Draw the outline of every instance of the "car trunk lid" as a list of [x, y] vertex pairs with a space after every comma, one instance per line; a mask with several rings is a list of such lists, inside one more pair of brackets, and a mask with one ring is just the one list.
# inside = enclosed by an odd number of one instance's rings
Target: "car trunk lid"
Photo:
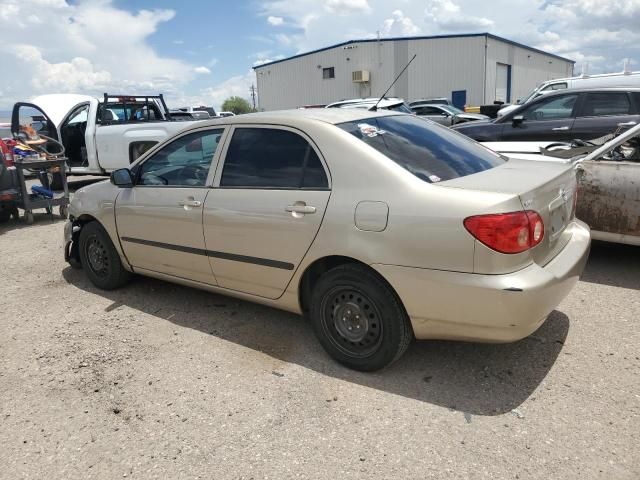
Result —
[[[567, 244], [571, 235], [566, 228], [574, 216], [574, 196], [577, 186], [575, 168], [570, 164], [543, 163], [533, 161], [513, 159], [500, 166], [474, 174], [438, 183], [443, 187], [513, 194], [520, 198], [522, 209], [536, 211], [543, 219], [545, 231], [543, 241], [526, 252], [535, 263], [545, 265]], [[505, 213], [499, 211], [481, 212], [482, 213]], [[506, 255], [496, 252], [495, 255]]]

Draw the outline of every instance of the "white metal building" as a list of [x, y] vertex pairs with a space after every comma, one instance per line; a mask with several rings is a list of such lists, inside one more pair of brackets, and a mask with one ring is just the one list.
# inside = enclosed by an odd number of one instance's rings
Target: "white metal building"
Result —
[[544, 80], [572, 76], [574, 64], [572, 60], [555, 55], [487, 33], [471, 34], [354, 40], [254, 67], [257, 79], [259, 110], [268, 110], [292, 108], [315, 104], [326, 104], [343, 99], [381, 96], [415, 53], [416, 59], [386, 96], [401, 97], [408, 101], [428, 97], [446, 97], [458, 106], [489, 104], [497, 100], [509, 103], [525, 95]]

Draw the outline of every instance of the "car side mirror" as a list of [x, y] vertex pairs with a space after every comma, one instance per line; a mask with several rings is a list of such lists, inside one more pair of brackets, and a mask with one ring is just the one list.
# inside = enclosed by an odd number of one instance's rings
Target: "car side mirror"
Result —
[[128, 168], [123, 168], [115, 170], [111, 173], [110, 178], [111, 183], [116, 186], [120, 188], [129, 188], [133, 187], [133, 183], [134, 181], [132, 173]]
[[449, 113], [445, 112], [441, 112], [441, 114], [440, 115], [444, 117], [449, 117], [450, 115]]
[[524, 121], [524, 116], [522, 115], [517, 115], [512, 118], [512, 123], [514, 127], [517, 126], [521, 125]]

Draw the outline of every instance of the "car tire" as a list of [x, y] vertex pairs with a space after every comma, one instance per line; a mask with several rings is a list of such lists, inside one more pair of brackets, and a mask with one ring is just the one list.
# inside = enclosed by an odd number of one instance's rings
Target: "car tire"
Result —
[[400, 300], [391, 288], [378, 274], [366, 267], [353, 264], [348, 264], [333, 268], [320, 277], [312, 292], [309, 314], [315, 333], [324, 349], [338, 362], [352, 369], [362, 371], [374, 371], [386, 367], [399, 359], [406, 350], [414, 337], [407, 314]]
[[81, 264], [90, 281], [97, 287], [104, 290], [112, 290], [120, 287], [128, 283], [131, 277], [131, 273], [125, 269], [115, 248], [108, 234], [100, 224], [94, 221], [86, 224], [80, 232], [79, 239], [79, 251]]

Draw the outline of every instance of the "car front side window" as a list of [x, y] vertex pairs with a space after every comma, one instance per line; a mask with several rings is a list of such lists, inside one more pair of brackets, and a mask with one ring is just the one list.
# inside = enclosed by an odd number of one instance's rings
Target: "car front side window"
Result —
[[298, 134], [287, 130], [267, 128], [236, 128], [229, 145], [220, 182], [220, 187], [235, 188], [296, 189], [328, 189], [328, 179], [320, 159], [314, 149], [305, 138]]
[[205, 187], [211, 163], [217, 148], [224, 129], [215, 129], [196, 132], [182, 136], [164, 147], [149, 158], [139, 167], [137, 185], [154, 186]]
[[576, 94], [569, 95], [563, 95], [550, 98], [546, 98], [536, 104], [529, 107], [522, 113], [525, 120], [533, 121], [538, 120], [555, 120], [571, 118], [572, 114], [578, 95]]

